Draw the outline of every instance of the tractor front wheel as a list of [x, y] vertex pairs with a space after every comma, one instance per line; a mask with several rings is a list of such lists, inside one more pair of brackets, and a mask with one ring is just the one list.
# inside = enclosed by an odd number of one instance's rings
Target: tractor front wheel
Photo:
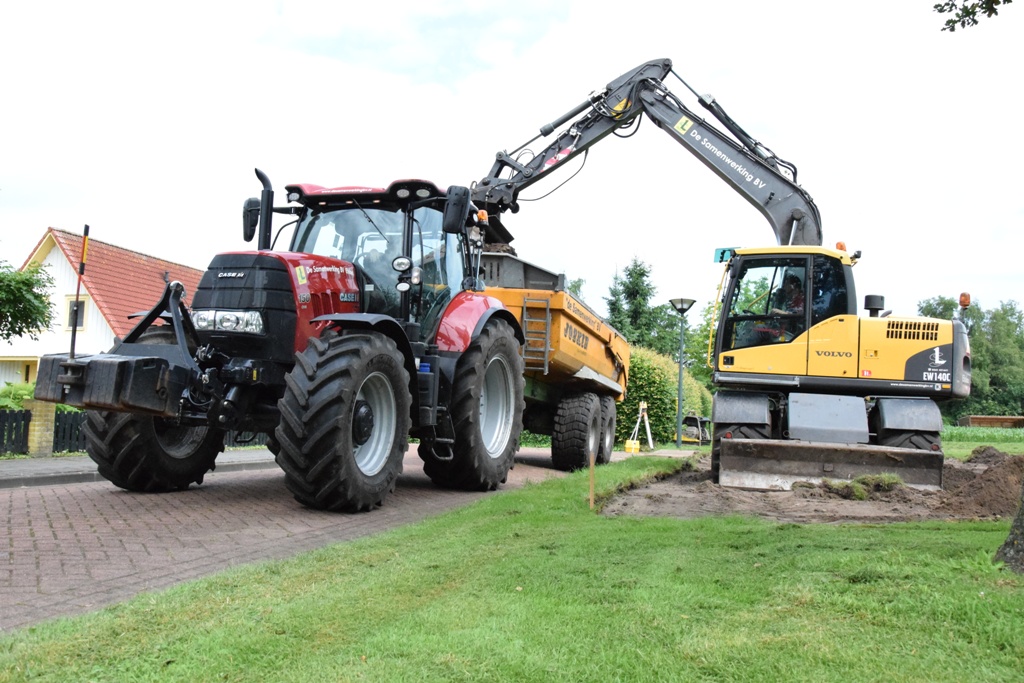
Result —
[[281, 421], [275, 432], [278, 463], [285, 472], [287, 487], [300, 503], [315, 509], [353, 512], [366, 511], [382, 504], [387, 494], [394, 490], [398, 476], [402, 471], [411, 421], [410, 412], [409, 376], [402, 357], [393, 340], [377, 333], [359, 333], [311, 340], [306, 350], [296, 356], [295, 368], [286, 376], [286, 390], [279, 402]]
[[[183, 425], [172, 420], [141, 414], [88, 410], [83, 428], [87, 442], [87, 453], [97, 464], [99, 473], [118, 487], [135, 492], [155, 493], [187, 489], [191, 483], [201, 484], [207, 472], [213, 470], [216, 457], [224, 448], [225, 431], [204, 425]], [[174, 333], [169, 328], [153, 327], [140, 337], [139, 344], [176, 344]]]

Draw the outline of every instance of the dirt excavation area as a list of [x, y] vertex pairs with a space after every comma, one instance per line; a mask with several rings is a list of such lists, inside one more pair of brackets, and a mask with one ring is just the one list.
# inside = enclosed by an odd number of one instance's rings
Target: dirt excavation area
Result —
[[1018, 506], [1024, 475], [1024, 456], [1011, 456], [991, 447], [983, 447], [975, 450], [967, 462], [947, 458], [943, 471], [943, 491], [922, 491], [899, 486], [889, 490], [869, 490], [865, 487], [855, 493], [848, 487], [825, 484], [799, 486], [790, 491], [753, 491], [721, 487], [711, 482], [710, 457], [706, 456], [699, 462], [696, 471], [686, 471], [620, 494], [605, 506], [603, 513], [609, 515], [658, 516], [684, 518], [712, 515], [750, 515], [787, 523], [868, 523], [937, 520], [990, 520], [1014, 517]]

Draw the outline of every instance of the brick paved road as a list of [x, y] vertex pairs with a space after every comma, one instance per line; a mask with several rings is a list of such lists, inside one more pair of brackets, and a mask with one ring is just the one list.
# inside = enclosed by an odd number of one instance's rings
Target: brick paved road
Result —
[[[412, 522], [473, 501], [486, 494], [448, 491], [436, 488], [422, 472], [421, 462], [411, 448], [396, 490], [383, 507], [369, 513], [346, 515], [317, 512], [298, 505], [285, 488], [283, 474], [276, 469], [210, 474], [203, 485], [183, 492], [155, 495], [131, 494], [104, 482], [0, 490], [0, 506], [6, 518], [6, 538], [0, 548], [0, 633], [55, 617], [88, 612], [142, 593], [208, 575], [232, 566], [290, 556], [331, 543], [350, 540]], [[504, 490], [560, 474], [548, 468], [548, 452], [524, 448]]]

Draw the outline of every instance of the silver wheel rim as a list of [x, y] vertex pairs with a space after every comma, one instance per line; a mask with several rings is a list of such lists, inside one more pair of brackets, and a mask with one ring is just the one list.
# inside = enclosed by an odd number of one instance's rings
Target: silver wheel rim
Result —
[[592, 418], [589, 426], [587, 438], [587, 455], [588, 459], [595, 458], [597, 454], [598, 444], [601, 438], [601, 427], [600, 410], [598, 410], [596, 415]]
[[485, 372], [482, 392], [480, 398], [480, 431], [484, 447], [490, 458], [498, 458], [504, 453], [511, 433], [514, 400], [512, 389], [511, 368], [504, 356], [498, 356], [488, 362]]
[[611, 454], [614, 443], [614, 431], [612, 428], [612, 424], [609, 418], [602, 433], [602, 446], [604, 454]]
[[364, 475], [373, 476], [381, 471], [389, 458], [394, 440], [397, 418], [396, 399], [390, 381], [381, 372], [374, 372], [365, 379], [357, 392], [356, 401], [363, 401], [372, 409], [373, 419], [373, 429], [368, 439], [362, 444], [353, 446], [353, 453], [356, 465]]

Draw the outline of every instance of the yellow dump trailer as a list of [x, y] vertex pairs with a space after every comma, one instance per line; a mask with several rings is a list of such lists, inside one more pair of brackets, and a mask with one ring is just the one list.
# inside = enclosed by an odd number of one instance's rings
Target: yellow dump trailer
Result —
[[482, 260], [487, 294], [499, 299], [519, 318], [526, 340], [523, 349], [526, 384], [525, 427], [535, 433], [552, 435], [552, 459], [555, 466], [567, 470], [587, 466], [592, 456], [599, 464], [608, 462], [614, 445], [616, 402], [624, 396], [628, 376], [630, 348], [625, 339], [587, 306], [565, 289], [565, 278], [505, 253], [484, 253]]

